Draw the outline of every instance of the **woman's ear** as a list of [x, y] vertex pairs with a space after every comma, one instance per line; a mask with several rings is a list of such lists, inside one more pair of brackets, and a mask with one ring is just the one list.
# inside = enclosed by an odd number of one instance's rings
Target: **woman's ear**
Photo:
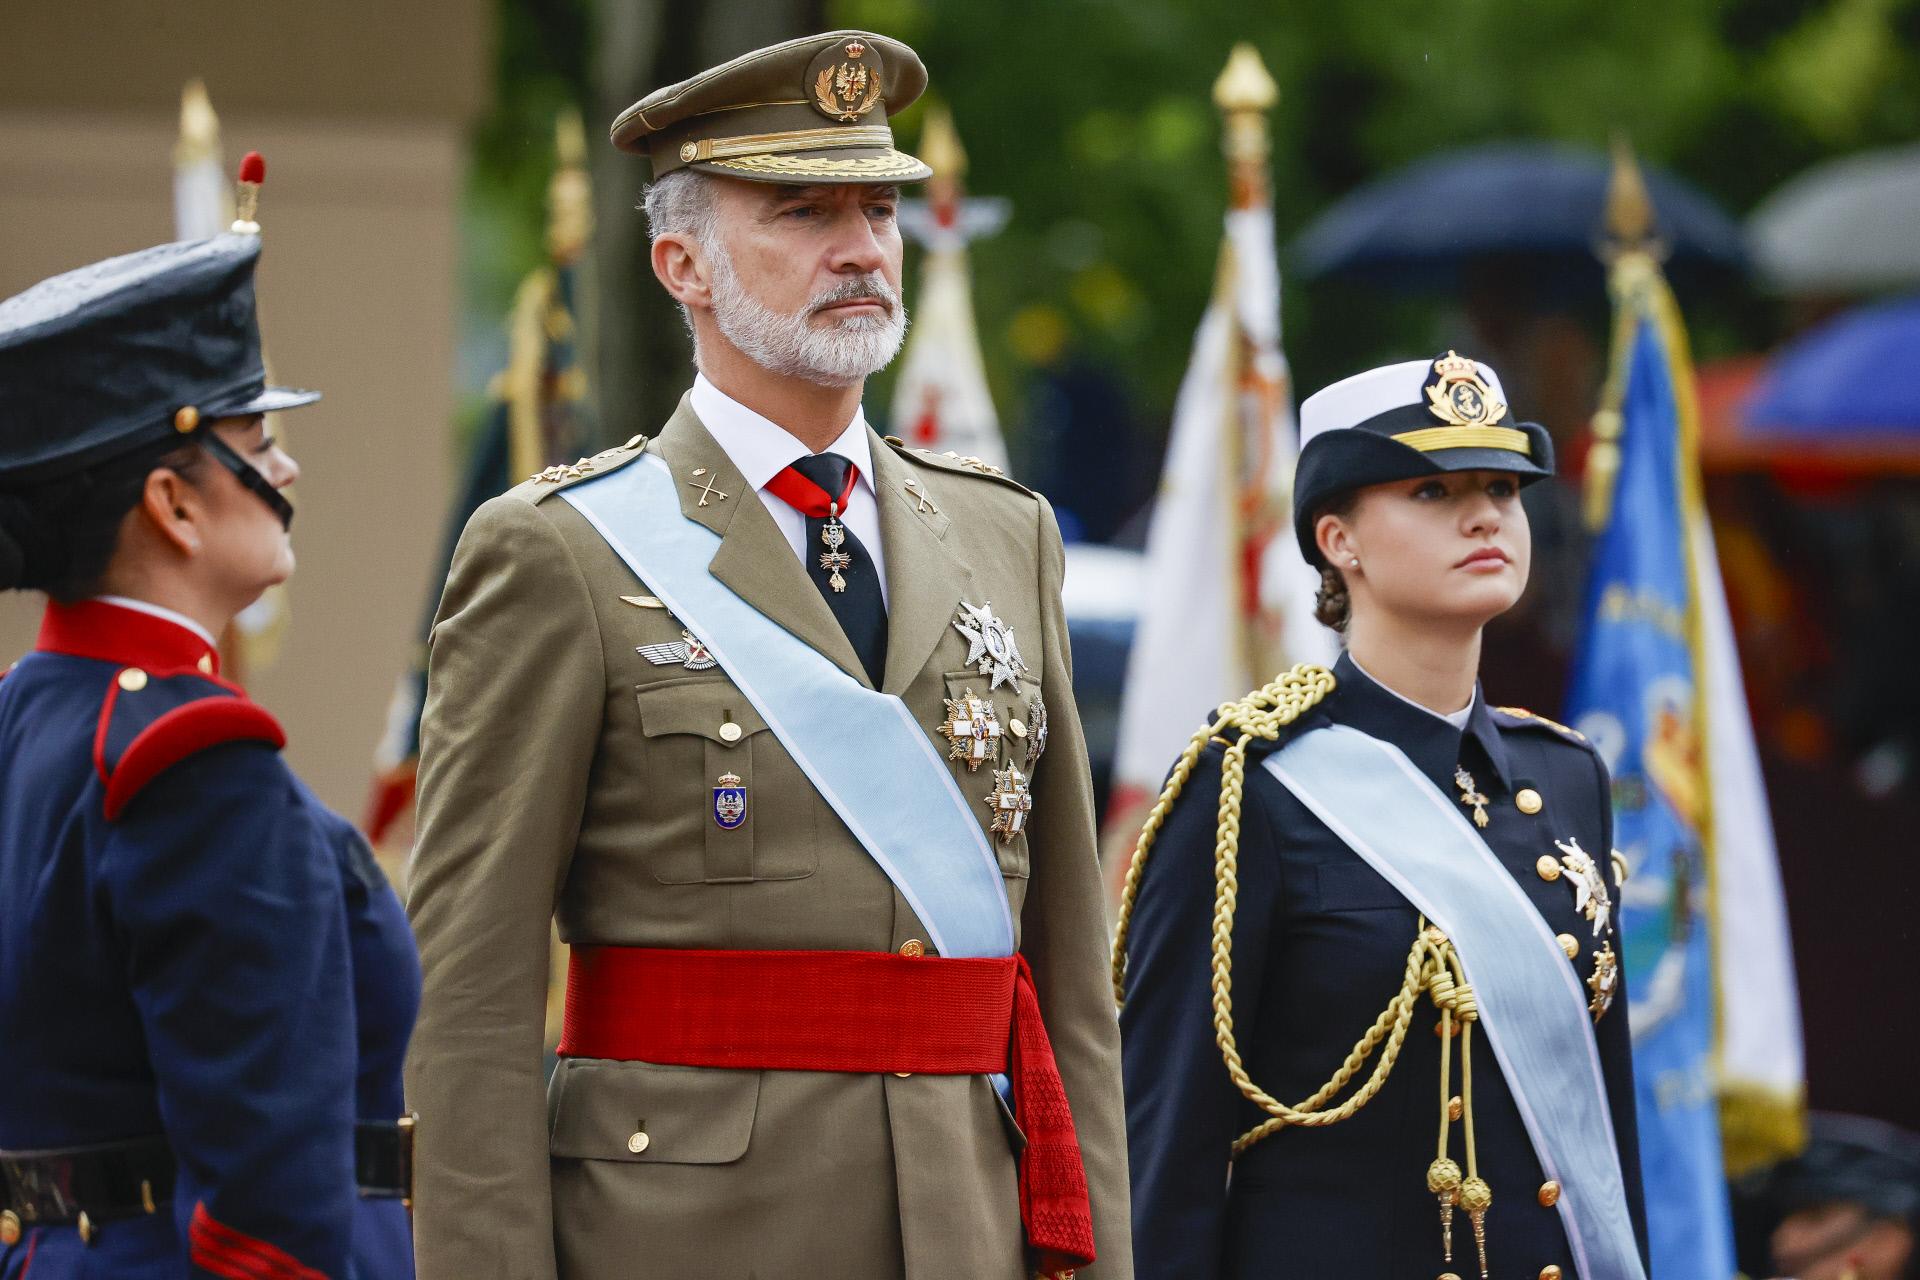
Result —
[[202, 545], [202, 526], [205, 514], [204, 501], [194, 486], [178, 473], [165, 466], [150, 471], [145, 481], [138, 509], [160, 536], [186, 556], [197, 554]]
[[1341, 517], [1333, 514], [1323, 514], [1315, 523], [1315, 539], [1319, 552], [1326, 563], [1345, 572], [1352, 567], [1351, 563], [1358, 555], [1351, 530]]

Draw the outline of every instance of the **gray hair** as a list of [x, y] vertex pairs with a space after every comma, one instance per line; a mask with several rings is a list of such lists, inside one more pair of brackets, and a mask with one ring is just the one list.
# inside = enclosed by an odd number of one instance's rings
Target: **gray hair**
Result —
[[[641, 207], [648, 221], [651, 242], [669, 234], [687, 237], [711, 256], [716, 248], [717, 201], [714, 181], [706, 174], [696, 170], [683, 168], [664, 175], [646, 186]], [[695, 341], [697, 362], [698, 339], [691, 313], [683, 303], [679, 309], [689, 334]]]
[[668, 234], [685, 236], [704, 248], [711, 246], [717, 219], [717, 199], [713, 181], [708, 175], [693, 169], [681, 169], [669, 173], [649, 184], [644, 190], [642, 207], [648, 220], [651, 241]]

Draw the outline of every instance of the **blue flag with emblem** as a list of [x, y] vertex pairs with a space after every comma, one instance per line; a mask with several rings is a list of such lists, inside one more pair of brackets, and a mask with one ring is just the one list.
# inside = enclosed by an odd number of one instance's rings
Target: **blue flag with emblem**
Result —
[[1612, 772], [1616, 844], [1631, 869], [1620, 912], [1628, 978], [1637, 1102], [1652, 1271], [1655, 1276], [1724, 1280], [1735, 1271], [1715, 1080], [1715, 988], [1708, 837], [1711, 812], [1704, 743], [1705, 708], [1692, 522], [1702, 509], [1692, 435], [1690, 374], [1678, 311], [1650, 253], [1630, 248], [1615, 259], [1614, 282], [1619, 308], [1613, 393], [1617, 416], [1602, 408], [1589, 475], [1600, 480], [1595, 511], [1604, 521], [1595, 545], [1581, 655], [1575, 666], [1567, 719], [1595, 742]]

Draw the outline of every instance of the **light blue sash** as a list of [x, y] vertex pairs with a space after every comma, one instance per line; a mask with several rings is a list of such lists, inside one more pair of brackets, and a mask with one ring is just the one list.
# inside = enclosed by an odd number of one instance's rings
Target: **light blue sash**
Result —
[[648, 453], [618, 470], [570, 487], [559, 495], [581, 513], [677, 619], [708, 648], [820, 793], [905, 897], [942, 956], [999, 957], [1013, 952], [1012, 921], [997, 858], [942, 755], [899, 697], [867, 689], [823, 655], [750, 605], [707, 570], [720, 542], [718, 535], [682, 515], [667, 463]]
[[[1630, 1220], [1605, 1085], [1584, 989], [1537, 909], [1454, 804], [1396, 747], [1348, 726], [1336, 725], [1307, 732], [1267, 759], [1266, 766], [1309, 810], [1453, 940], [1475, 994], [1479, 1015], [1546, 1176], [1563, 1186], [1557, 1206], [1581, 1280], [1646, 1280]], [[1530, 1194], [1531, 1188], [1509, 1188], [1508, 1193]]]

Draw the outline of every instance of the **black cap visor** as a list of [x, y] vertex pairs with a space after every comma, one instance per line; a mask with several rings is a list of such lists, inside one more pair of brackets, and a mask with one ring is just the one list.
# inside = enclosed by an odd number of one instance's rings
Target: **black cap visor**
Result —
[[1294, 519], [1297, 541], [1307, 562], [1316, 568], [1325, 566], [1316, 544], [1314, 529], [1318, 513], [1337, 497], [1365, 487], [1447, 473], [1482, 470], [1515, 474], [1522, 488], [1554, 473], [1553, 445], [1545, 429], [1537, 424], [1517, 423], [1510, 428], [1526, 435], [1528, 453], [1508, 448], [1478, 446], [1421, 450], [1361, 423], [1360, 427], [1329, 431], [1315, 437], [1304, 447], [1295, 472]]

